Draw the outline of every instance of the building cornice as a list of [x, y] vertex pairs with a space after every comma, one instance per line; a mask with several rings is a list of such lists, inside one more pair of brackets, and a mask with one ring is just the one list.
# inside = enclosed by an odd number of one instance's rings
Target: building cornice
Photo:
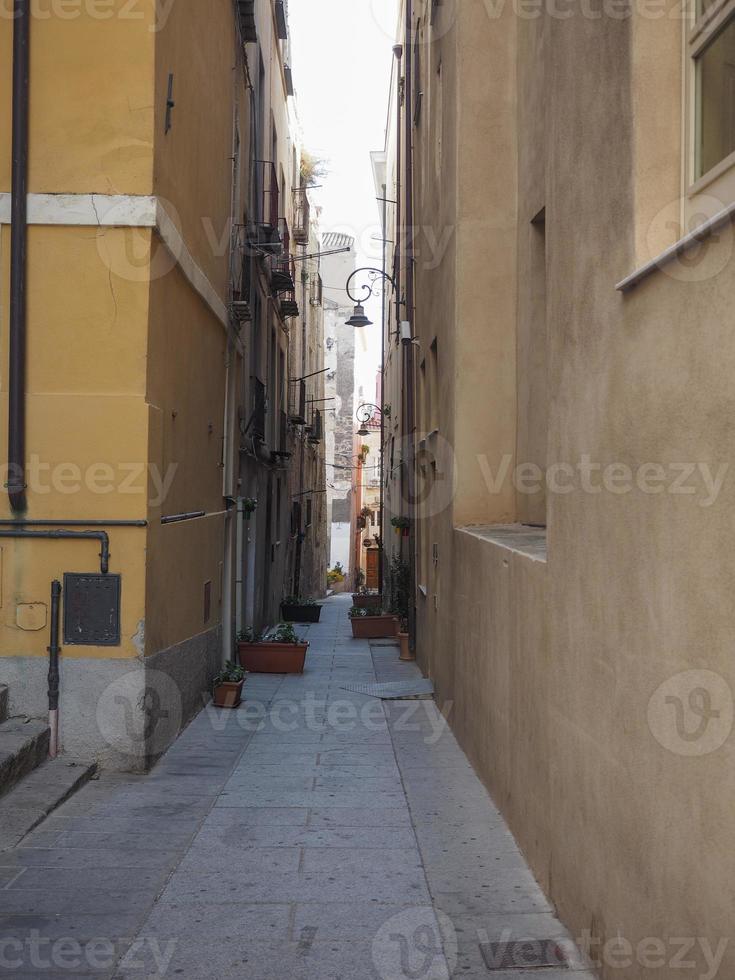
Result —
[[[135, 195], [60, 194], [28, 194], [28, 224], [33, 225], [72, 227], [125, 228], [150, 228], [155, 230], [187, 280], [224, 327], [229, 327], [228, 307], [191, 253], [178, 227], [160, 198], [155, 196]], [[0, 196], [0, 225], [10, 224], [11, 206], [11, 195], [4, 191]]]

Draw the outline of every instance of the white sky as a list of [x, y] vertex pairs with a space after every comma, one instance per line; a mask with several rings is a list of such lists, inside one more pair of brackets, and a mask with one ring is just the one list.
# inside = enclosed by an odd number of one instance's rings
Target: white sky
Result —
[[[381, 265], [379, 214], [369, 153], [384, 146], [391, 72], [397, 20], [396, 0], [290, 0], [289, 12], [294, 82], [304, 145], [311, 153], [326, 160], [329, 172], [315, 198], [322, 207], [321, 230], [346, 232], [355, 238], [359, 265]], [[363, 385], [368, 402], [374, 399], [375, 374], [380, 357], [380, 299], [374, 299], [367, 312], [376, 325], [358, 331], [357, 385]], [[334, 288], [343, 284], [327, 283]]]

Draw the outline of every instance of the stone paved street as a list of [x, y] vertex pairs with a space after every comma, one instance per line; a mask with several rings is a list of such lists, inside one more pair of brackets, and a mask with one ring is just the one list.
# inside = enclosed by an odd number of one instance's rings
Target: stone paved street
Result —
[[[203, 711], [151, 774], [145, 777], [104, 776], [86, 787], [14, 850], [0, 855], [0, 937], [4, 974], [16, 977], [149, 977], [338, 980], [440, 980], [453, 976], [507, 980], [559, 980], [570, 973], [562, 969], [488, 971], [480, 952], [480, 941], [566, 937], [530, 873], [507, 829], [431, 700], [383, 703], [341, 689], [342, 683], [419, 677], [416, 666], [399, 663], [397, 646], [351, 639], [347, 597], [327, 600], [319, 626], [298, 628], [312, 642], [304, 676], [249, 675], [246, 702], [238, 712]], [[574, 962], [578, 980], [592, 976]]]

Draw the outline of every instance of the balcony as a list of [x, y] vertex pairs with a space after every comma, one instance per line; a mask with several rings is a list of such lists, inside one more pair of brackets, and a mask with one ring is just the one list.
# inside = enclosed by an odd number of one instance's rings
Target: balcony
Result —
[[277, 35], [280, 40], [288, 40], [288, 33], [287, 18], [285, 8], [284, 0], [275, 0], [275, 5], [274, 10], [276, 23]]
[[274, 463], [283, 465], [291, 458], [292, 453], [288, 446], [288, 417], [286, 411], [280, 410], [279, 417], [278, 449], [272, 451], [271, 456]]
[[253, 438], [261, 442], [265, 442], [266, 436], [266, 424], [267, 404], [266, 389], [264, 384], [258, 378], [253, 378], [253, 408], [251, 425], [250, 427]]
[[255, 161], [253, 165], [254, 169], [255, 194], [254, 211], [247, 228], [247, 243], [250, 247], [267, 254], [280, 255], [282, 250], [281, 231], [279, 224], [280, 196], [276, 167], [269, 161]]
[[311, 427], [307, 437], [309, 442], [313, 444], [317, 444], [321, 442], [323, 437], [322, 415], [320, 410], [316, 409], [313, 414]]
[[299, 425], [306, 425], [306, 385], [305, 381], [296, 381], [291, 384], [290, 393], [289, 420], [292, 424]]
[[300, 245], [308, 245], [310, 240], [310, 206], [307, 189], [303, 186], [294, 190], [293, 194], [294, 198], [294, 241]]
[[257, 41], [257, 34], [255, 18], [255, 0], [237, 0], [237, 8], [240, 24], [240, 29], [244, 43], [253, 43]]
[[296, 292], [294, 290], [282, 296], [280, 303], [280, 312], [283, 319], [298, 317], [300, 313], [300, 309], [296, 297]]
[[282, 245], [281, 251], [279, 255], [271, 259], [271, 289], [274, 295], [286, 292], [291, 294], [295, 289], [295, 265], [290, 250], [290, 235], [287, 223], [284, 218], [279, 220], [279, 235]]

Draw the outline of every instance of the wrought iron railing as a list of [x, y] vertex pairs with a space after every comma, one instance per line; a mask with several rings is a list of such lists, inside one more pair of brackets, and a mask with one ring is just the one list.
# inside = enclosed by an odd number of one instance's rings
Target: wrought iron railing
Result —
[[308, 245], [310, 238], [310, 206], [308, 195], [307, 188], [303, 187], [295, 188], [293, 193], [294, 199], [294, 239], [297, 244], [302, 245]]

